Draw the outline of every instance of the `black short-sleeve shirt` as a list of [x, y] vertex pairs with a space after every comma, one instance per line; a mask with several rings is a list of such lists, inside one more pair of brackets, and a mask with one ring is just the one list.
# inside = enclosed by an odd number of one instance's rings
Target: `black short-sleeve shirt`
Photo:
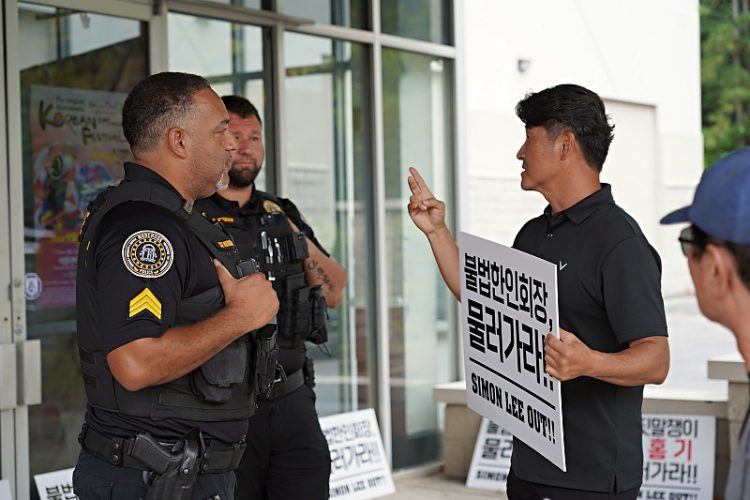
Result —
[[[149, 337], [158, 337], [175, 324], [177, 307], [183, 298], [190, 297], [218, 285], [218, 277], [209, 252], [182, 221], [165, 209], [153, 204], [142, 202], [122, 203], [104, 215], [97, 227], [97, 233], [91, 236], [94, 265], [79, 270], [78, 285], [90, 287], [89, 300], [76, 305], [80, 321], [92, 326], [98, 349], [108, 353], [134, 340]], [[185, 419], [154, 420], [105, 410], [89, 406], [86, 417], [87, 424], [106, 434], [126, 437], [145, 430], [160, 439], [177, 439], [195, 427], [200, 427], [207, 439], [219, 439], [226, 442], [237, 442], [247, 433], [247, 420], [224, 422], [197, 422]], [[152, 272], [155, 277], [145, 278], [136, 274], [129, 249], [145, 247], [131, 243], [138, 237], [147, 237], [158, 247], [161, 255], [168, 254], [172, 256], [154, 263]], [[151, 182], [175, 190], [166, 180], [147, 168], [131, 163], [125, 163], [125, 179]], [[159, 306], [140, 310], [132, 306], [145, 289], [154, 296]]]
[[[261, 262], [263, 256], [257, 231], [257, 221], [260, 213], [265, 213], [264, 202], [271, 200], [295, 225], [325, 256], [330, 255], [317, 239], [311, 226], [307, 223], [294, 203], [290, 199], [278, 197], [256, 189], [253, 184], [253, 192], [249, 201], [241, 208], [236, 201], [229, 200], [216, 193], [210, 197], [196, 202], [195, 208], [210, 220], [220, 220], [224, 217], [231, 218], [233, 222], [224, 225], [233, 238], [242, 260], [253, 258]], [[279, 361], [288, 375], [302, 368], [305, 360], [305, 345], [302, 343], [295, 346], [283, 344], [279, 352]]]
[[[627, 349], [629, 342], [651, 336], [667, 336], [667, 329], [661, 287], [661, 261], [656, 251], [648, 242], [635, 221], [613, 201], [610, 185], [604, 184], [600, 190], [560, 213], [552, 214], [549, 206], [543, 215], [526, 223], [516, 237], [513, 247], [553, 263], [558, 267], [559, 325], [574, 334], [592, 349], [610, 354]], [[563, 472], [519, 440], [515, 439], [512, 460], [513, 471], [522, 479], [554, 486], [602, 492], [626, 490], [640, 485], [642, 476], [641, 411], [643, 386], [624, 387], [587, 377], [580, 377], [562, 383], [562, 403], [567, 473]]]

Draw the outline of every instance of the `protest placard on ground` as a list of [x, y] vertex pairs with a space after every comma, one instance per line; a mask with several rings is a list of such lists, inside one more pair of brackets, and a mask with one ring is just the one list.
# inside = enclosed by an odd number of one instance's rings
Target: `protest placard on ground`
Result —
[[712, 416], [646, 414], [642, 415], [642, 433], [644, 457], [643, 483], [638, 498], [658, 500], [711, 500], [713, 496], [715, 452], [715, 440], [716, 418]]
[[0, 480], [0, 500], [12, 500], [10, 486], [10, 484], [8, 480]]
[[383, 446], [374, 410], [367, 409], [349, 413], [334, 415], [320, 418], [321, 428], [328, 442], [332, 464], [329, 482], [329, 493], [331, 499], [369, 499], [395, 492], [390, 468]]
[[544, 360], [544, 339], [548, 331], [558, 337], [557, 274], [556, 265], [519, 251], [464, 232], [459, 235], [461, 274], [461, 319], [468, 407], [497, 423], [564, 471], [566, 470], [563, 433], [560, 383], [546, 374]]
[[483, 418], [477, 438], [466, 483], [466, 487], [494, 491], [506, 491], [507, 476], [510, 469], [510, 461], [512, 450], [512, 435], [487, 418]]
[[34, 479], [40, 500], [75, 500], [79, 498], [73, 491], [72, 480], [73, 468], [71, 468], [34, 475]]

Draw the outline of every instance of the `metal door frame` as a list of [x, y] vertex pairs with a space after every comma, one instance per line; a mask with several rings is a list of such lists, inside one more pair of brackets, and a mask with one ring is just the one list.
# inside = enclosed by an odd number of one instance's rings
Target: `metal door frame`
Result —
[[[10, 481], [12, 496], [18, 500], [28, 500], [30, 496], [30, 456], [28, 406], [41, 403], [41, 341], [27, 339], [25, 307], [24, 216], [22, 153], [20, 71], [18, 24], [18, 0], [4, 0], [0, 30], [6, 60], [0, 62], [0, 75], [4, 91], [0, 97], [0, 150], [7, 151], [7, 156], [0, 158], [4, 164], [0, 174], [0, 193], [7, 193], [7, 217], [0, 217], [0, 239], [4, 244], [0, 252], [4, 257], [0, 269], [0, 290], [8, 290], [7, 298], [0, 300], [0, 316], [3, 320], [0, 333], [0, 477]], [[150, 24], [156, 15], [149, 0], [109, 0], [105, 3], [97, 0], [44, 0], [24, 3], [31, 3], [143, 21]], [[150, 55], [153, 59], [157, 54], [150, 48]]]

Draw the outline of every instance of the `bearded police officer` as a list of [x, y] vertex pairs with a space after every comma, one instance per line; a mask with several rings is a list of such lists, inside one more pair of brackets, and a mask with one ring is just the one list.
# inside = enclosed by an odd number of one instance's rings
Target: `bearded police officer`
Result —
[[320, 344], [326, 342], [325, 307], [336, 307], [341, 303], [347, 276], [346, 270], [330, 257], [291, 201], [256, 189], [254, 183], [262, 165], [264, 154], [261, 119], [256, 108], [244, 97], [224, 95], [223, 100], [229, 113], [229, 128], [238, 144], [237, 151], [233, 150], [228, 189], [196, 203], [196, 208], [212, 221], [219, 222], [232, 234], [242, 259], [254, 258], [273, 284], [280, 301], [278, 324], [279, 360], [284, 369], [285, 381], [277, 383], [271, 392], [261, 397], [256, 413], [250, 420], [248, 447], [238, 470], [238, 497], [264, 499], [327, 498], [330, 461], [327, 443], [321, 431], [315, 408], [312, 363], [306, 356], [305, 341]]
[[234, 499], [236, 467], [244, 450], [249, 417], [253, 410], [256, 392], [266, 389], [256, 375], [274, 360], [259, 355], [274, 336], [265, 326], [278, 311], [278, 301], [270, 283], [259, 272], [245, 275], [230, 237], [192, 209], [192, 202], [224, 187], [230, 154], [238, 146], [228, 127], [229, 118], [222, 102], [203, 77], [181, 73], [161, 73], [146, 78], [131, 91], [123, 107], [123, 130], [136, 162], [125, 164], [125, 177], [118, 187], [105, 191], [89, 207], [81, 229], [77, 280], [78, 336], [83, 377], [88, 400], [85, 423], [79, 439], [83, 447], [73, 477], [75, 492], [82, 499]]

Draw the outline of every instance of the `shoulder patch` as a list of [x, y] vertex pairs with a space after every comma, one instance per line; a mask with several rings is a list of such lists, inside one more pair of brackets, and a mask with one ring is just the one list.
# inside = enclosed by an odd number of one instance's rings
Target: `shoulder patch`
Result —
[[155, 295], [148, 288], [144, 288], [141, 292], [134, 297], [129, 303], [129, 312], [128, 317], [131, 318], [145, 311], [151, 312], [156, 318], [161, 320], [162, 307], [161, 303]]
[[284, 213], [283, 209], [276, 203], [274, 201], [270, 200], [264, 200], [263, 205], [263, 207], [267, 213]]
[[159, 278], [168, 272], [172, 265], [174, 260], [173, 248], [171, 243], [164, 235], [155, 231], [143, 230], [134, 233], [127, 238], [122, 247], [122, 256], [125, 266], [133, 275], [143, 278]]

